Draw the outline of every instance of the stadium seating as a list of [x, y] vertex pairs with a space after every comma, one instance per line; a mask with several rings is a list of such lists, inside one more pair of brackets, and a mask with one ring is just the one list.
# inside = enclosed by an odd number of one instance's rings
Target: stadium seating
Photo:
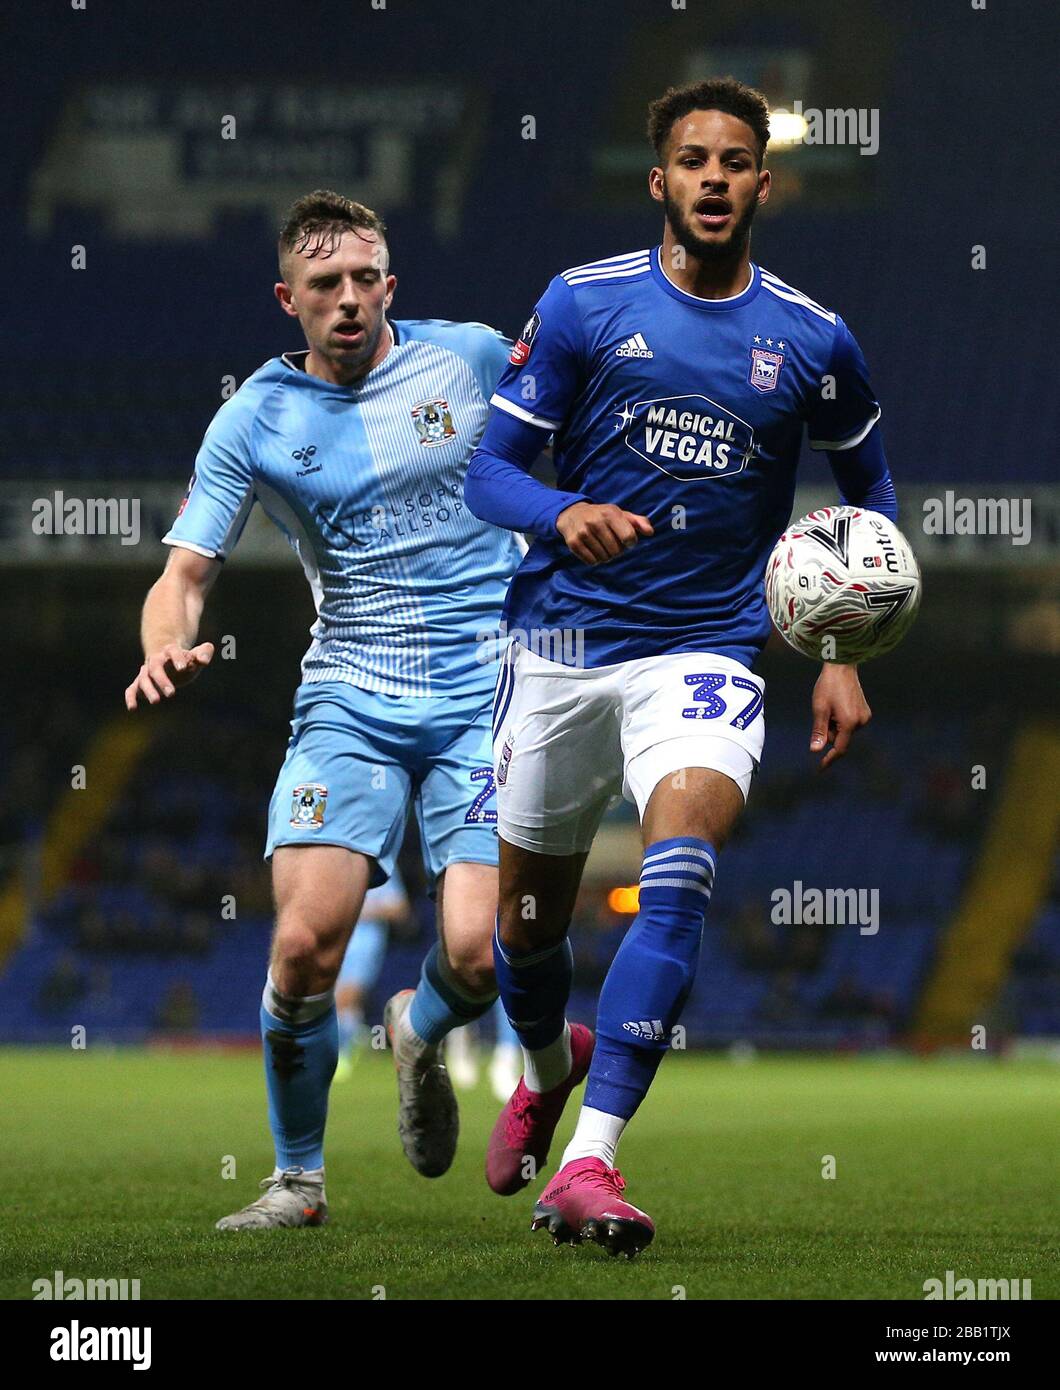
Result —
[[[944, 749], [936, 735], [909, 746], [904, 779], [868, 758], [847, 762], [843, 777], [826, 781], [805, 777], [803, 724], [778, 720], [769, 727], [769, 775], [756, 790], [745, 826], [722, 856], [696, 985], [684, 1019], [690, 1042], [719, 1046], [740, 1039], [785, 1046], [874, 1045], [900, 1037], [971, 860], [972, 846], [933, 825], [926, 789], [940, 758], [960, 758], [963, 729], [953, 724]], [[267, 879], [257, 838], [281, 741], [248, 710], [238, 722], [188, 706], [178, 736], [162, 737], [150, 747], [133, 789], [114, 806], [109, 822], [75, 864], [70, 882], [36, 916], [31, 934], [0, 977], [0, 1039], [56, 1040], [77, 1023], [122, 1041], [172, 1031], [233, 1038], [254, 1036], [270, 928]], [[816, 887], [888, 885], [881, 890], [879, 932], [863, 935], [856, 924], [799, 928], [770, 922], [772, 893], [798, 882]], [[571, 1014], [591, 1022], [600, 981], [628, 920], [606, 913], [575, 920], [576, 985]], [[378, 986], [378, 999], [414, 980], [432, 928], [430, 904], [418, 898], [419, 939], [395, 943]], [[1055, 953], [1060, 942], [1060, 920], [1053, 909], [1027, 949]], [[239, 745], [271, 750], [234, 774], [222, 749]], [[1023, 993], [1029, 1025], [1045, 1026], [1033, 987]], [[233, 892], [237, 916], [226, 920], [220, 900]]]
[[[11, 195], [0, 204], [0, 229], [12, 263], [33, 293], [15, 297], [5, 314], [7, 438], [17, 445], [0, 464], [0, 477], [184, 478], [227, 374], [241, 379], [268, 357], [298, 343], [297, 329], [282, 318], [271, 298], [276, 213], [260, 208], [224, 211], [205, 240], [119, 236], [96, 206], [57, 202], [46, 227], [28, 227], [29, 190], [61, 122], [61, 93], [78, 71], [58, 26], [51, 41], [37, 40], [53, 57], [47, 82], [12, 71], [10, 99], [25, 133], [10, 163]], [[841, 312], [863, 344], [884, 409], [884, 430], [897, 482], [1051, 481], [1055, 420], [1037, 382], [1053, 353], [1031, 266], [1044, 245], [1039, 218], [1010, 219], [1001, 203], [970, 198], [965, 164], [943, 161], [935, 171], [934, 198], [916, 213], [919, 278], [930, 286], [930, 313], [910, 282], [910, 243], [881, 212], [902, 204], [915, 151], [897, 121], [873, 158], [855, 162], [868, 190], [861, 199], [797, 199], [762, 214], [755, 254], [780, 277]], [[470, 140], [459, 175], [465, 191], [456, 230], [425, 200], [441, 182], [425, 151], [415, 198], [385, 208], [400, 285], [395, 314], [487, 320], [514, 335], [551, 276], [566, 266], [651, 244], [658, 236], [659, 217], [646, 197], [616, 201], [565, 137], [567, 102], [600, 115], [621, 105], [625, 127], [639, 140], [643, 96], [627, 87], [644, 6], [615, 0], [613, 31], [605, 47], [586, 17], [568, 16], [548, 87], [549, 121], [531, 143], [515, 137], [508, 93], [526, 80], [516, 65], [508, 71], [481, 5], [466, 5], [441, 28], [432, 47], [432, 71], [468, 75], [487, 128], [481, 141]], [[911, 97], [943, 126], [953, 115], [932, 41], [908, 45], [888, 93], [897, 110]], [[249, 48], [241, 25], [221, 25], [212, 36], [209, 62], [222, 80], [275, 81], [274, 55]], [[113, 39], [129, 82], [156, 70], [157, 54], [171, 49], [173, 16], [162, 8]], [[70, 314], [69, 275], [55, 274], [74, 244], [91, 248], [89, 301], [78, 299], [77, 332], [64, 338], [61, 371], [56, 368], [55, 330]], [[375, 38], [375, 69], [395, 81], [419, 67], [396, 35]], [[968, 237], [990, 245], [989, 270], [970, 269], [972, 246], [953, 242], [954, 208], [967, 208]], [[581, 22], [596, 62], [584, 65], [569, 27]], [[814, 25], [794, 20], [788, 42], [810, 43]], [[759, 40], [775, 46], [777, 19], [773, 15]], [[741, 16], [741, 48], [750, 44], [750, 16]], [[519, 207], [518, 240], [513, 242], [509, 209]], [[785, 155], [774, 155], [782, 189]], [[1016, 59], [998, 50], [994, 64]], [[49, 21], [35, 14], [34, 33]]]

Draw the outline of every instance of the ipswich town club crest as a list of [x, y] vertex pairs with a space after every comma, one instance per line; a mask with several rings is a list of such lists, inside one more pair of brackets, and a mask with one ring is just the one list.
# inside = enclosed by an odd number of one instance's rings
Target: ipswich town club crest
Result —
[[502, 786], [506, 784], [513, 754], [513, 748], [510, 740], [506, 738], [496, 773], [496, 783]]
[[425, 448], [443, 444], [456, 435], [447, 399], [437, 398], [414, 405], [411, 413], [419, 435], [419, 441]]
[[750, 384], [760, 391], [772, 391], [776, 389], [782, 364], [784, 360], [784, 354], [752, 347], [751, 352], [752, 363], [749, 378]]
[[291, 826], [297, 829], [314, 830], [323, 827], [328, 792], [326, 787], [318, 784], [299, 785], [293, 789], [290, 822]]

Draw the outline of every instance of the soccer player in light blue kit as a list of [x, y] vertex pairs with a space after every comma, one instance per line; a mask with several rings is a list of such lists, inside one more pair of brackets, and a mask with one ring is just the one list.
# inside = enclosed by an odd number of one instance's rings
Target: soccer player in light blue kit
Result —
[[[502, 1001], [524, 1047], [525, 1074], [494, 1128], [487, 1161], [489, 1185], [505, 1196], [520, 1190], [544, 1161], [568, 1095], [587, 1076], [585, 1100], [572, 1141], [535, 1208], [534, 1221], [560, 1241], [592, 1240], [631, 1257], [654, 1237], [651, 1217], [625, 1199], [614, 1159], [620, 1136], [649, 1089], [691, 988], [719, 851], [737, 823], [762, 754], [764, 684], [751, 669], [771, 630], [762, 587], [765, 562], [791, 514], [801, 439], [827, 454], [844, 501], [896, 516], [895, 497], [876, 425], [880, 413], [858, 345], [839, 317], [750, 260], [749, 232], [755, 209], [768, 197], [768, 110], [762, 95], [728, 78], [671, 90], [651, 107], [649, 129], [658, 156], [648, 187], [666, 214], [662, 245], [575, 267], [552, 280], [518, 342], [492, 402], [496, 406], [468, 472], [465, 494], [476, 515], [537, 537], [512, 582], [504, 617], [513, 636], [498, 684], [494, 748], [500, 839], [500, 909], [495, 957]], [[638, 805], [644, 850], [638, 914], [620, 946], [601, 991], [595, 1033], [564, 1021], [572, 968], [566, 933], [587, 852], [609, 800], [620, 792]], [[871, 716], [854, 667], [826, 662], [815, 687], [810, 748], [829, 766]], [[552, 434], [559, 491], [548, 490], [526, 471]], [[820, 527], [823, 559], [842, 550], [844, 535]]]
[[458, 1111], [439, 1048], [447, 1032], [486, 1013], [497, 995], [490, 944], [497, 907], [497, 855], [490, 730], [500, 609], [521, 549], [513, 536], [477, 519], [462, 501], [463, 478], [510, 344], [485, 325], [387, 319], [395, 288], [382, 221], [369, 210], [325, 189], [296, 202], [280, 234], [279, 305], [301, 324], [309, 349], [270, 359], [221, 407], [206, 434], [184, 504], [166, 539], [173, 553], [145, 603], [141, 627], [145, 662], [125, 696], [128, 709], [168, 698], [213, 659], [213, 644], [196, 641], [204, 600], [256, 501], [286, 534], [311, 585], [318, 612], [295, 703], [291, 742], [270, 803], [267, 855], [272, 861], [276, 925], [261, 1011], [269, 1116], [277, 1159], [259, 1200], [217, 1224], [222, 1230], [317, 1225], [326, 1220], [323, 1136], [338, 1048], [334, 983], [367, 889], [384, 883], [393, 871], [410, 801], [415, 808], [429, 884], [437, 899], [439, 939], [424, 962], [420, 985], [389, 1000], [384, 1014], [398, 1069], [399, 1130], [406, 1155], [421, 1174], [436, 1177], [450, 1166], [457, 1142]]

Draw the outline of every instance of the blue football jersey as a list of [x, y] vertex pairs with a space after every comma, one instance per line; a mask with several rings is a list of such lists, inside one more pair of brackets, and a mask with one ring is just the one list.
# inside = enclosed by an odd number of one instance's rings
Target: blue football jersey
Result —
[[559, 489], [647, 516], [655, 532], [604, 565], [587, 566], [572, 555], [558, 535], [535, 540], [514, 577], [504, 615], [507, 628], [519, 632], [582, 632], [585, 662], [592, 667], [677, 651], [714, 651], [750, 665], [771, 632], [761, 579], [768, 555], [790, 518], [803, 427], [814, 450], [844, 450], [860, 444], [880, 416], [861, 352], [842, 319], [753, 263], [747, 288], [730, 299], [703, 299], [685, 292], [667, 278], [658, 247], [580, 266], [555, 277], [536, 306], [491, 400], [496, 408], [551, 434]]
[[463, 500], [463, 474], [486, 423], [489, 397], [507, 360], [510, 343], [486, 325], [425, 320], [393, 322], [394, 344], [380, 363], [350, 387], [332, 384], [304, 371], [305, 352], [270, 359], [220, 409], [206, 432], [185, 501], [165, 541], [223, 560], [236, 543], [255, 501], [282, 530], [302, 562], [319, 613], [302, 669], [305, 682], [343, 680], [370, 690], [402, 696], [488, 692], [495, 678], [496, 635], [507, 587], [522, 551], [514, 536], [473, 516]]

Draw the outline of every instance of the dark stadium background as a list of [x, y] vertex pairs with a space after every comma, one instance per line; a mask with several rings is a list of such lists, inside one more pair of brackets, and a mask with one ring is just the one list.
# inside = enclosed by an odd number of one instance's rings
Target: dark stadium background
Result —
[[[0, 616], [5, 660], [0, 772], [0, 1041], [66, 1042], [75, 1023], [112, 1040], [254, 1037], [269, 931], [268, 878], [260, 859], [266, 803], [281, 758], [312, 605], [295, 557], [258, 536], [231, 560], [209, 602], [204, 637], [235, 636], [236, 651], [164, 709], [125, 717], [121, 697], [139, 662], [138, 606], [165, 558], [160, 543], [224, 385], [301, 340], [272, 300], [276, 217], [297, 193], [330, 184], [384, 213], [399, 285], [394, 316], [485, 320], [513, 336], [557, 269], [657, 242], [660, 217], [645, 192], [644, 104], [667, 84], [722, 70], [764, 86], [774, 104], [880, 108], [880, 152], [824, 147], [775, 152], [776, 196], [755, 225], [754, 258], [844, 316], [863, 345], [884, 410], [882, 426], [906, 532], [922, 559], [926, 596], [919, 624], [900, 649], [863, 673], [875, 720], [847, 759], [820, 778], [807, 752], [812, 666], [774, 643], [760, 665], [768, 687], [766, 756], [742, 832], [723, 857], [687, 1026], [693, 1045], [812, 1048], [969, 1047], [972, 1027], [984, 1024], [988, 1048], [1049, 1046], [1060, 1034], [1060, 896], [1055, 855], [1060, 744], [1055, 712], [1060, 613], [1055, 296], [1049, 289], [1058, 208], [1046, 180], [1055, 83], [1042, 4], [896, 3], [692, 3], [678, 28], [666, 3], [536, 4], [255, 5], [163, 6], [90, 3], [83, 13], [63, 5], [24, 7], [10, 19], [0, 226], [5, 254], [3, 463], [0, 469]], [[625, 918], [609, 908], [609, 891], [638, 877], [636, 828], [627, 807], [606, 824], [575, 921], [576, 1013], [586, 1018]], [[54, 495], [141, 498], [144, 533], [138, 544], [31, 533], [31, 504]], [[1034, 498], [1032, 543], [924, 535], [923, 500], [955, 496]], [[774, 926], [770, 894], [794, 884], [879, 889], [881, 928]], [[392, 950], [375, 1005], [413, 978], [432, 927], [412, 842], [404, 866], [417, 895], [417, 921]], [[806, 453], [801, 504], [833, 499], [826, 464]], [[220, 141], [221, 116], [237, 115], [237, 139]], [[236, 895], [236, 920], [221, 917], [221, 895]], [[87, 767], [87, 788], [71, 790], [73, 766]]]

